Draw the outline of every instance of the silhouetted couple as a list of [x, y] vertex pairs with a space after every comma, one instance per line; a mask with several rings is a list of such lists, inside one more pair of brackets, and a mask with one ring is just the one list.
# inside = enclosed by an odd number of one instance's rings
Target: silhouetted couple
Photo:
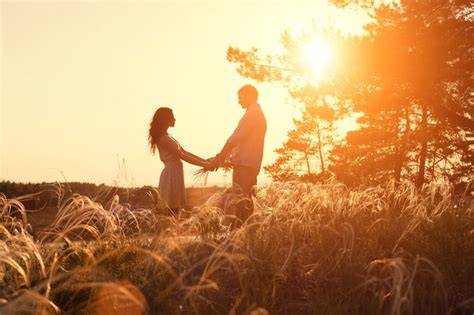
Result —
[[183, 166], [182, 160], [194, 165], [203, 167], [207, 170], [212, 171], [223, 165], [225, 160], [230, 160], [232, 168], [232, 188], [235, 193], [242, 193], [250, 197], [257, 182], [257, 177], [261, 167], [266, 129], [266, 120], [258, 101], [258, 91], [253, 85], [246, 85], [238, 90], [238, 102], [246, 110], [237, 127], [228, 139], [222, 149], [214, 158], [204, 159], [185, 150], [180, 146], [179, 142], [168, 133], [168, 128], [175, 126], [175, 119], [171, 108], [160, 107], [155, 113], [151, 122], [149, 132], [149, 143], [153, 154], [158, 150], [160, 158], [165, 166], [160, 176], [159, 189], [161, 197], [166, 204], [173, 212], [182, 208], [186, 205], [186, 199]]

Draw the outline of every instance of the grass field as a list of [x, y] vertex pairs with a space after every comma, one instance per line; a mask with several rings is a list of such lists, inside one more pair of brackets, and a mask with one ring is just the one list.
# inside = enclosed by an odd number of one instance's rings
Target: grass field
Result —
[[[114, 306], [118, 313], [139, 314], [319, 314], [472, 314], [474, 307], [474, 209], [470, 200], [452, 196], [450, 186], [445, 183], [432, 183], [419, 192], [410, 183], [351, 190], [337, 183], [316, 185], [299, 183], [275, 183], [259, 190], [254, 200], [255, 212], [241, 228], [230, 230], [225, 223], [229, 221], [227, 214], [238, 210], [238, 198], [227, 192], [217, 192], [201, 205], [184, 212], [178, 217], [171, 217], [154, 208], [122, 203], [117, 195], [102, 203], [78, 194], [62, 199], [61, 187], [57, 187], [57, 198], [53, 200], [55, 216], [47, 228], [34, 233], [28, 221], [28, 212], [23, 205], [32, 195], [10, 199], [0, 194], [1, 219], [0, 232], [0, 301], [2, 314], [108, 314]], [[157, 198], [150, 190], [150, 198]]]
[[[31, 198], [23, 203], [26, 207], [35, 208], [41, 208], [41, 211], [27, 211], [27, 222], [31, 225], [34, 235], [38, 235], [52, 224], [58, 212], [57, 199], [57, 192], [52, 195], [50, 194], [45, 197], [37, 198]], [[146, 188], [128, 189], [127, 193], [119, 192], [118, 194], [120, 203], [125, 204], [129, 204], [131, 208], [145, 208], [151, 209], [155, 206], [154, 202], [156, 195], [152, 187]], [[188, 208], [201, 205], [214, 194], [222, 191], [225, 188], [214, 186], [216, 187], [190, 187], [186, 189]], [[90, 194], [90, 198], [102, 204], [110, 200], [117, 192], [111, 187], [106, 187], [107, 193], [105, 194], [101, 191], [99, 194], [104, 195], [97, 198], [97, 194]], [[46, 198], [50, 198], [48, 202], [45, 201]]]

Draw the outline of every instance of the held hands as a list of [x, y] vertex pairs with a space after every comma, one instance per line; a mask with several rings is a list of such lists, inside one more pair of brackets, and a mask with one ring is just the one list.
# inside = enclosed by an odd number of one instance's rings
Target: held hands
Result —
[[214, 171], [213, 166], [210, 162], [205, 162], [203, 167], [203, 171], [207, 172], [210, 171]]
[[209, 165], [205, 166], [205, 169], [211, 171], [216, 171], [219, 167], [222, 162], [222, 158], [221, 158], [218, 153], [215, 157], [211, 158], [210, 158], [206, 160], [208, 164]]

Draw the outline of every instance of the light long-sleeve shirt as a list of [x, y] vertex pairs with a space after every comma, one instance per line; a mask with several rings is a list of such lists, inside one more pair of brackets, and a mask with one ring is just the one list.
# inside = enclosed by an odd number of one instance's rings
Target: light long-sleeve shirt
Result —
[[227, 141], [233, 148], [231, 160], [234, 165], [238, 165], [251, 167], [260, 170], [263, 156], [264, 142], [267, 126], [266, 120], [262, 110], [259, 104], [254, 104], [247, 108], [237, 127]]

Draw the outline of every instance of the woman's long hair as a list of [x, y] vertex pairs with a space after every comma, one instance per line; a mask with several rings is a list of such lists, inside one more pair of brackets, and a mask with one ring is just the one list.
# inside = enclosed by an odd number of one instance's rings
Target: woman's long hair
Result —
[[171, 109], [166, 107], [159, 107], [156, 111], [150, 124], [148, 139], [150, 147], [152, 153], [155, 153], [158, 148], [158, 141], [161, 136], [167, 133], [167, 128], [169, 127], [169, 123], [173, 117], [173, 113]]

